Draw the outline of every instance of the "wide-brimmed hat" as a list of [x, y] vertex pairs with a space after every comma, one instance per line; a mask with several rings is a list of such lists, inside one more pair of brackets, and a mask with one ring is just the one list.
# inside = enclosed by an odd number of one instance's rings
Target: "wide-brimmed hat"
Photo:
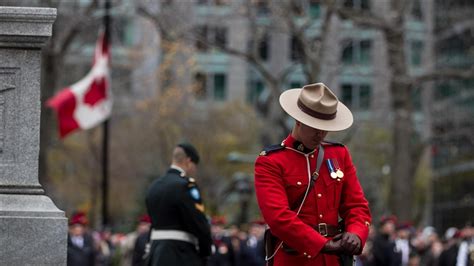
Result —
[[316, 83], [314, 84], [307, 85], [302, 88], [292, 89], [285, 91], [280, 95], [279, 102], [285, 112], [298, 121], [310, 127], [326, 131], [340, 131], [349, 128], [353, 122], [353, 117], [351, 112], [344, 104], [339, 101], [337, 97], [327, 86], [322, 83]]

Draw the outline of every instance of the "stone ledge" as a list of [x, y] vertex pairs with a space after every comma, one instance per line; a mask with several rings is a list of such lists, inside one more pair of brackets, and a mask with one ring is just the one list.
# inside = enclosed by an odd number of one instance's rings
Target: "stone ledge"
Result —
[[38, 23], [45, 23], [52, 24], [55, 20], [57, 14], [56, 9], [52, 8], [42, 8], [20, 7], [0, 7], [0, 22], [15, 22]]

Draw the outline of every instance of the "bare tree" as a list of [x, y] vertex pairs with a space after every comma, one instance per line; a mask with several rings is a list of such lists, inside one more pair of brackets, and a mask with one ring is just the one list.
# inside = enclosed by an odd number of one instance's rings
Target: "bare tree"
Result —
[[[245, 60], [258, 74], [263, 80], [268, 91], [268, 97], [263, 98], [257, 109], [271, 128], [275, 128], [276, 134], [263, 137], [265, 144], [277, 141], [290, 130], [285, 116], [278, 104], [278, 97], [287, 85], [289, 75], [299, 66], [302, 68], [307, 82], [315, 82], [321, 74], [321, 64], [325, 49], [324, 41], [329, 33], [330, 24], [334, 14], [333, 9], [336, 0], [326, 0], [327, 7], [321, 27], [321, 33], [317, 36], [308, 35], [310, 26], [314, 26], [315, 21], [309, 13], [307, 3], [303, 1], [256, 1], [246, 0], [241, 4], [233, 6], [235, 15], [243, 17], [247, 23], [248, 30], [247, 35], [248, 44], [245, 48], [228, 45], [223, 45], [214, 39], [208, 39], [196, 33], [193, 24], [182, 25], [175, 20], [180, 16], [175, 13], [171, 24], [168, 17], [175, 12], [179, 12], [179, 8], [170, 9], [170, 7], [165, 7], [158, 11], [151, 11], [144, 6], [138, 7], [138, 13], [154, 22], [162, 37], [167, 41], [183, 40], [192, 43], [199, 42], [220, 52]], [[276, 34], [284, 34], [288, 39], [293, 38], [295, 43], [297, 56], [296, 60], [287, 66], [278, 66], [270, 65], [261, 54], [262, 47], [267, 44], [267, 37]], [[268, 17], [268, 21], [261, 22], [262, 12]]]
[[392, 136], [391, 187], [389, 202], [390, 210], [404, 220], [408, 220], [413, 218], [412, 208], [406, 206], [412, 206], [414, 198], [414, 176], [424, 150], [428, 147], [428, 139], [417, 140], [413, 118], [414, 111], [412, 94], [414, 90], [424, 82], [437, 79], [454, 78], [465, 78], [472, 77], [474, 69], [462, 71], [458, 69], [438, 69], [434, 71], [430, 71], [418, 76], [411, 76], [407, 62], [406, 40], [407, 40], [405, 24], [410, 8], [410, 1], [391, 0], [388, 9], [383, 17], [372, 12], [343, 8], [338, 8], [337, 13], [341, 18], [351, 20], [359, 26], [373, 28], [381, 31], [387, 44], [386, 48], [390, 67], [390, 88], [391, 110], [393, 114]]

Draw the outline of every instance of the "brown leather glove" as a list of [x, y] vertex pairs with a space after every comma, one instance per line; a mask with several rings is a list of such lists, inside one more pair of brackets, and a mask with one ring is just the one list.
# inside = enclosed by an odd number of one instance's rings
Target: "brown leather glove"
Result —
[[356, 255], [360, 253], [361, 249], [361, 241], [357, 235], [352, 233], [346, 232], [345, 231], [342, 235], [341, 240], [341, 245], [343, 249], [345, 254], [352, 255]]
[[322, 253], [336, 254], [344, 252], [344, 250], [341, 244], [342, 244], [342, 238], [343, 234], [339, 234], [335, 236], [335, 237], [328, 241], [326, 243], [322, 249]]

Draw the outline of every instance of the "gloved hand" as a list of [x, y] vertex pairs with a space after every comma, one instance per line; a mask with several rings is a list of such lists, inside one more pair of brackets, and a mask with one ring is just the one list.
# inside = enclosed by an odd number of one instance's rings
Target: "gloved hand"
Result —
[[361, 249], [361, 241], [357, 235], [349, 232], [345, 232], [342, 234], [341, 241], [341, 245], [343, 249], [345, 254], [352, 255], [356, 255], [360, 253]]
[[342, 238], [343, 234], [339, 234], [332, 238], [331, 240], [327, 241], [322, 250], [323, 253], [335, 254], [339, 253], [344, 252], [344, 250], [341, 244], [342, 244]]

